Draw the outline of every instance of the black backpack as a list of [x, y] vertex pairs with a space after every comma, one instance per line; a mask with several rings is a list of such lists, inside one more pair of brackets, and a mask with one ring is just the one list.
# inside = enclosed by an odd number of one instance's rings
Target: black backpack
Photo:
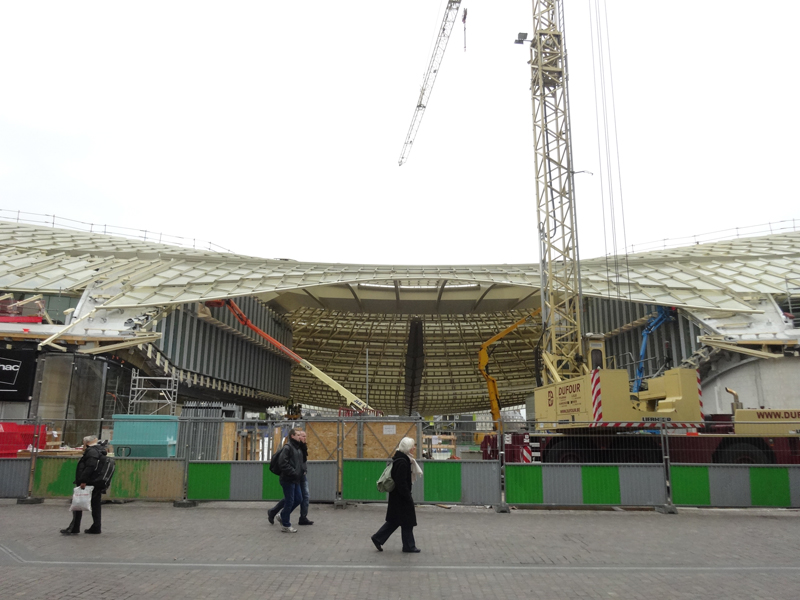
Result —
[[97, 483], [102, 485], [105, 490], [109, 490], [115, 470], [115, 460], [107, 455], [107, 442], [99, 444], [101, 447], [100, 456], [98, 460], [93, 479]]
[[280, 476], [281, 474], [281, 470], [279, 464], [279, 457], [282, 452], [284, 447], [275, 452], [273, 454], [271, 458], [269, 466], [269, 470], [274, 474]]

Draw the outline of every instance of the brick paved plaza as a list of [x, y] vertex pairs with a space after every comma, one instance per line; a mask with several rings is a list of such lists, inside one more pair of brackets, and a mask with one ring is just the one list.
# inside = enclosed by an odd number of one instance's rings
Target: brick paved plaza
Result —
[[[290, 535], [267, 523], [266, 505], [258, 503], [206, 503], [194, 508], [175, 508], [169, 503], [136, 502], [104, 505], [103, 535], [61, 536], [58, 531], [69, 523], [67, 500], [51, 500], [39, 505], [17, 505], [13, 500], [0, 500], [0, 598], [13, 599], [107, 598], [117, 600], [173, 599], [318, 598], [368, 600], [397, 599], [533, 598], [552, 599], [714, 598], [737, 599], [797, 598], [800, 587], [800, 512], [791, 510], [681, 510], [677, 516], [652, 512], [516, 510], [502, 515], [489, 508], [418, 506], [417, 542], [422, 554], [402, 554], [398, 531], [380, 554], [368, 539], [382, 523], [385, 504], [354, 505], [342, 510], [329, 505], [311, 505], [312, 525]], [[89, 515], [85, 515], [84, 528], [92, 524]]]

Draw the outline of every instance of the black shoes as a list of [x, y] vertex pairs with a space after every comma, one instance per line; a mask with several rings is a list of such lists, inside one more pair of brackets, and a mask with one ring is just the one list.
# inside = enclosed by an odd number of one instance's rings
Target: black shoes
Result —
[[314, 522], [305, 517], [301, 517], [298, 522], [298, 525], [313, 525]]
[[381, 544], [379, 544], [376, 540], [374, 536], [373, 537], [372, 535], [371, 540], [378, 551], [381, 552], [383, 551]]
[[68, 528], [60, 530], [60, 533], [64, 535], [75, 535], [79, 534], [79, 531], [74, 531]]
[[415, 547], [408, 549], [403, 548], [402, 552], [407, 553], [418, 553], [422, 551], [419, 548]]
[[84, 530], [84, 533], [89, 534], [100, 534], [102, 530], [98, 530], [93, 528], [89, 528]]
[[271, 512], [271, 510], [268, 510], [268, 521], [270, 525], [274, 525], [275, 517], [276, 515]]

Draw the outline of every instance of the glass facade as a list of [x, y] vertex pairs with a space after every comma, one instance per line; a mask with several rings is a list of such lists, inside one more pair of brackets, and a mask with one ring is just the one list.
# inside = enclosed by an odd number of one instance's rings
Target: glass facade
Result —
[[[63, 432], [63, 441], [72, 446], [79, 446], [86, 435], [96, 435], [102, 439], [108, 438], [111, 416], [116, 413], [126, 413], [128, 394], [130, 387], [130, 368], [105, 357], [50, 353], [42, 356], [42, 382], [36, 411], [42, 420], [52, 423], [56, 430]], [[100, 418], [108, 420], [108, 427], [97, 423]]]

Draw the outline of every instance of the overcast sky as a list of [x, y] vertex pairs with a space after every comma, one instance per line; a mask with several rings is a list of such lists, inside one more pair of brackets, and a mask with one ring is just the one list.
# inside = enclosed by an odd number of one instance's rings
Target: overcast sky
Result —
[[[210, 241], [241, 254], [324, 262], [419, 264], [533, 263], [538, 261], [528, 49], [512, 43], [518, 32], [532, 32], [530, 0], [463, 0], [468, 11], [466, 45], [459, 16], [410, 158], [401, 168], [397, 164], [445, 4], [444, 0], [408, 0], [393, 3], [362, 0], [283, 2], [262, 0], [251, 2], [2, 2], [0, 11], [0, 207]], [[625, 230], [617, 225], [618, 247], [800, 217], [796, 177], [800, 123], [796, 90], [800, 1], [765, 1], [754, 11], [752, 2], [726, 0], [670, 4], [632, 0], [606, 0], [606, 6], [620, 165], [613, 165], [615, 202], [624, 201]], [[609, 194], [603, 195], [598, 149], [589, 0], [566, 0], [574, 169], [594, 172], [575, 176], [582, 258], [598, 256], [614, 249], [609, 230], [604, 236], [603, 202], [609, 229]]]

